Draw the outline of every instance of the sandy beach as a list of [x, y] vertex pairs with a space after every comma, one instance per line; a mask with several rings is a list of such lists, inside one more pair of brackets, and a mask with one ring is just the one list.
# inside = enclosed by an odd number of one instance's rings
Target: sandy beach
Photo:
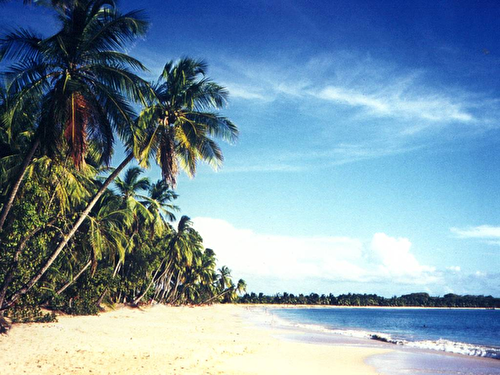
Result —
[[250, 324], [243, 316], [247, 311], [244, 306], [220, 305], [193, 308], [187, 307], [168, 307], [159, 305], [145, 310], [122, 308], [96, 316], [60, 316], [57, 323], [15, 325], [8, 335], [0, 336], [0, 374], [258, 374], [377, 374], [365, 361], [368, 357], [385, 351], [381, 349], [311, 344], [286, 341], [276, 337], [279, 332]]

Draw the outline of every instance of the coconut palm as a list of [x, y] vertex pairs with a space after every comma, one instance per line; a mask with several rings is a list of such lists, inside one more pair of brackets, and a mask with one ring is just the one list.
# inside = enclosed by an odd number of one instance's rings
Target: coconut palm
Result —
[[198, 251], [196, 256], [199, 260], [191, 267], [187, 268], [187, 276], [186, 276], [181, 290], [183, 302], [199, 303], [199, 302], [212, 297], [216, 294], [216, 289], [214, 285], [217, 275], [215, 271], [216, 264], [216, 260], [214, 251], [206, 248], [204, 252]]
[[115, 130], [122, 138], [127, 138], [130, 134], [135, 114], [127, 99], [141, 100], [144, 82], [131, 71], [135, 69], [146, 70], [138, 60], [118, 51], [126, 49], [128, 43], [145, 34], [148, 25], [141, 12], [119, 13], [112, 2], [97, 0], [68, 1], [65, 6], [56, 8], [60, 25], [59, 32], [52, 37], [43, 38], [30, 31], [22, 29], [14, 31], [0, 39], [0, 60], [4, 59], [16, 61], [4, 75], [14, 98], [4, 121], [13, 122], [24, 112], [35, 112], [39, 120], [31, 145], [17, 173], [17, 177], [0, 215], [0, 230], [2, 228], [24, 176], [27, 166], [40, 146], [43, 152], [51, 156], [62, 152], [69, 154], [77, 167], [82, 166], [90, 140], [99, 146], [104, 164], [109, 163], [112, 153]]
[[231, 301], [231, 294], [234, 293], [235, 287], [232, 280], [231, 275], [231, 270], [227, 266], [223, 266], [218, 270], [218, 274], [215, 275], [214, 291], [214, 295], [208, 299], [202, 302], [202, 304], [208, 303], [214, 300], [220, 300], [222, 296], [224, 301]]
[[237, 127], [228, 119], [215, 112], [225, 106], [227, 101], [227, 91], [206, 77], [207, 63], [188, 58], [184, 58], [176, 63], [171, 61], [166, 64], [162, 73], [157, 82], [152, 85], [156, 98], [150, 105], [142, 111], [139, 117], [140, 128], [145, 130], [142, 138], [144, 142], [143, 147], [139, 153], [142, 166], [147, 166], [151, 156], [161, 168], [163, 179], [175, 188], [177, 175], [180, 167], [190, 176], [194, 176], [199, 159], [204, 161], [216, 169], [220, 166], [223, 160], [223, 156], [219, 147], [213, 139], [218, 138], [230, 142], [234, 142], [238, 135]]
[[[15, 102], [13, 94], [9, 92], [3, 81], [0, 80], [0, 202], [4, 203], [4, 207], [8, 200], [8, 193], [14, 189], [19, 189], [12, 183], [15, 182], [20, 185], [20, 181], [16, 181], [16, 175], [20, 165], [23, 163], [23, 159], [32, 142], [36, 120], [36, 115], [34, 111], [27, 111], [24, 113], [19, 113], [9, 122], [9, 116], [11, 109]], [[33, 102], [29, 104], [36, 109], [37, 103]], [[25, 169], [29, 163], [24, 166]]]
[[[74, 1], [59, 12], [61, 30], [52, 38], [42, 39], [27, 31], [21, 30], [9, 34], [0, 41], [0, 58], [16, 58], [24, 61], [13, 66], [6, 76], [10, 84], [10, 90], [15, 93], [16, 100], [6, 117], [10, 122], [36, 98], [41, 99], [38, 110], [40, 118], [32, 144], [18, 173], [18, 177], [0, 214], [0, 229], [3, 225], [30, 161], [39, 146], [49, 155], [65, 151], [70, 155], [77, 167], [82, 166], [90, 140], [98, 147], [104, 163], [109, 163], [112, 150], [114, 130], [129, 143], [134, 129], [134, 112], [126, 98], [138, 100], [142, 98], [143, 81], [130, 69], [146, 69], [140, 62], [121, 52], [130, 41], [144, 34], [147, 28], [147, 23], [140, 12], [131, 12], [123, 15], [118, 12], [112, 3], [96, 0]], [[109, 176], [68, 233], [63, 237], [58, 246], [34, 276], [20, 289], [12, 294], [9, 301], [0, 306], [0, 310], [10, 307], [20, 296], [30, 290], [48, 269], [77, 230], [105, 190], [131, 159], [133, 154]]]
[[125, 207], [132, 211], [135, 219], [135, 230], [138, 230], [139, 224], [145, 221], [149, 222], [153, 220], [153, 217], [140, 200], [144, 196], [140, 194], [141, 190], [146, 191], [150, 188], [150, 180], [146, 177], [139, 178], [143, 171], [141, 168], [135, 167], [131, 167], [126, 172], [123, 180], [119, 177], [116, 178], [114, 182], [117, 189], [122, 198]]
[[233, 287], [233, 285], [231, 277], [231, 271], [227, 266], [223, 266], [218, 270], [219, 274], [217, 276], [217, 286], [220, 292], [222, 292], [229, 288]]
[[247, 284], [246, 283], [243, 279], [239, 279], [236, 288], [236, 292], [239, 294], [245, 293], [246, 291]]
[[127, 238], [125, 232], [125, 228], [131, 224], [132, 216], [130, 210], [122, 208], [121, 199], [110, 191], [102, 196], [87, 218], [87, 222], [82, 231], [85, 235], [83, 241], [92, 251], [94, 270], [97, 265], [97, 261], [101, 259], [104, 253], [109, 259], [113, 265], [124, 260], [127, 244]]
[[[134, 303], [137, 304], [146, 294], [154, 283], [159, 283], [164, 289], [163, 297], [168, 293], [175, 294], [178, 287], [181, 281], [181, 273], [185, 267], [191, 267], [193, 260], [193, 254], [198, 250], [202, 249], [202, 239], [198, 232], [193, 228], [190, 218], [186, 216], [182, 216], [177, 226], [177, 231], [172, 228], [166, 240], [165, 247], [165, 255], [160, 265], [153, 275], [149, 284], [145, 290], [135, 299]], [[173, 290], [170, 289], [173, 278], [175, 281]]]
[[151, 223], [151, 230], [158, 235], [162, 235], [169, 227], [167, 221], [175, 221], [175, 216], [174, 212], [180, 210], [177, 206], [170, 203], [173, 200], [177, 199], [178, 195], [174, 191], [170, 189], [167, 183], [163, 180], [159, 180], [149, 186], [149, 187], [147, 196], [141, 196], [143, 205], [146, 206], [151, 215], [152, 220]]
[[[79, 271], [68, 280], [61, 288], [57, 290], [56, 294], [60, 294], [73, 283], [77, 280], [88, 267], [92, 266], [92, 275], [95, 272], [99, 261], [104, 257], [106, 257], [110, 265], [115, 267], [124, 260], [128, 239], [125, 232], [126, 228], [130, 226], [132, 219], [132, 214], [129, 209], [123, 208], [121, 198], [108, 189], [105, 194], [101, 197], [88, 216], [79, 233], [78, 241], [78, 252], [82, 254], [70, 254], [70, 259], [67, 263], [74, 263]], [[81, 261], [82, 256], [89, 260]], [[70, 269], [70, 275], [74, 271]]]
[[148, 190], [150, 186], [150, 180], [146, 177], [138, 178], [143, 172], [142, 168], [135, 167], [131, 167], [126, 171], [123, 181], [120, 177], [116, 177], [115, 184], [120, 194], [126, 202], [130, 198], [138, 199], [138, 192], [141, 190]]

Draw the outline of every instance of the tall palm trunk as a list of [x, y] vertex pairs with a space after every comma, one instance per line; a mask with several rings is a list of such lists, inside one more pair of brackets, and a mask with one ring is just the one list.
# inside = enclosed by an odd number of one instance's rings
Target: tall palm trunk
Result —
[[18, 192], [29, 165], [34, 155], [40, 144], [40, 140], [39, 137], [36, 137], [32, 144], [31, 148], [24, 158], [22, 163], [20, 169], [17, 179], [14, 184], [7, 200], [4, 205], [0, 214], [0, 232], [1, 232], [6, 221], [7, 216], [13, 205], [14, 200]]
[[19, 297], [27, 293], [44, 274], [50, 267], [73, 236], [86, 218], [99, 199], [104, 193], [108, 187], [125, 167], [134, 157], [133, 153], [130, 153], [114, 171], [106, 180], [94, 197], [89, 203], [78, 219], [74, 224], [72, 228], [67, 235], [65, 235], [58, 246], [49, 258], [40, 269], [22, 288], [15, 292], [3, 306], [0, 306], [0, 311], [7, 309], [12, 306]]

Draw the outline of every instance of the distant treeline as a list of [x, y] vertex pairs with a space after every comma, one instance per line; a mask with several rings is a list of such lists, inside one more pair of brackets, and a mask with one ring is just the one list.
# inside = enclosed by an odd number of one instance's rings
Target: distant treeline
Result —
[[495, 298], [491, 296], [476, 295], [465, 295], [447, 294], [442, 297], [432, 297], [427, 293], [413, 293], [396, 297], [396, 296], [389, 298], [379, 296], [375, 294], [342, 294], [337, 296], [313, 293], [306, 295], [301, 294], [297, 295], [286, 293], [270, 296], [259, 293], [248, 293], [239, 298], [239, 303], [246, 304], [286, 304], [309, 305], [350, 306], [395, 306], [440, 307], [471, 307], [494, 308], [500, 308], [500, 298]]

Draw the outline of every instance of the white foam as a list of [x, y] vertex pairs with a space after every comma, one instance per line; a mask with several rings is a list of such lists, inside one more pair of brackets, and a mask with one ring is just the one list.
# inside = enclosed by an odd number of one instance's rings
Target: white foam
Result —
[[493, 348], [484, 346], [452, 341], [443, 339], [440, 339], [435, 341], [430, 340], [426, 340], [413, 342], [408, 342], [404, 345], [411, 347], [426, 349], [437, 350], [452, 353], [467, 355], [471, 356], [486, 357], [491, 358], [500, 359], [500, 348]]
[[441, 351], [451, 353], [473, 356], [500, 359], [500, 348], [490, 347], [446, 340], [445, 339], [433, 340], [411, 341], [392, 337], [389, 333], [372, 332], [360, 330], [346, 329], [331, 329], [321, 325], [317, 324], [296, 323], [288, 320], [276, 317], [273, 313], [268, 322], [273, 326], [297, 328], [317, 332], [340, 335], [350, 337], [375, 340], [415, 348]]

